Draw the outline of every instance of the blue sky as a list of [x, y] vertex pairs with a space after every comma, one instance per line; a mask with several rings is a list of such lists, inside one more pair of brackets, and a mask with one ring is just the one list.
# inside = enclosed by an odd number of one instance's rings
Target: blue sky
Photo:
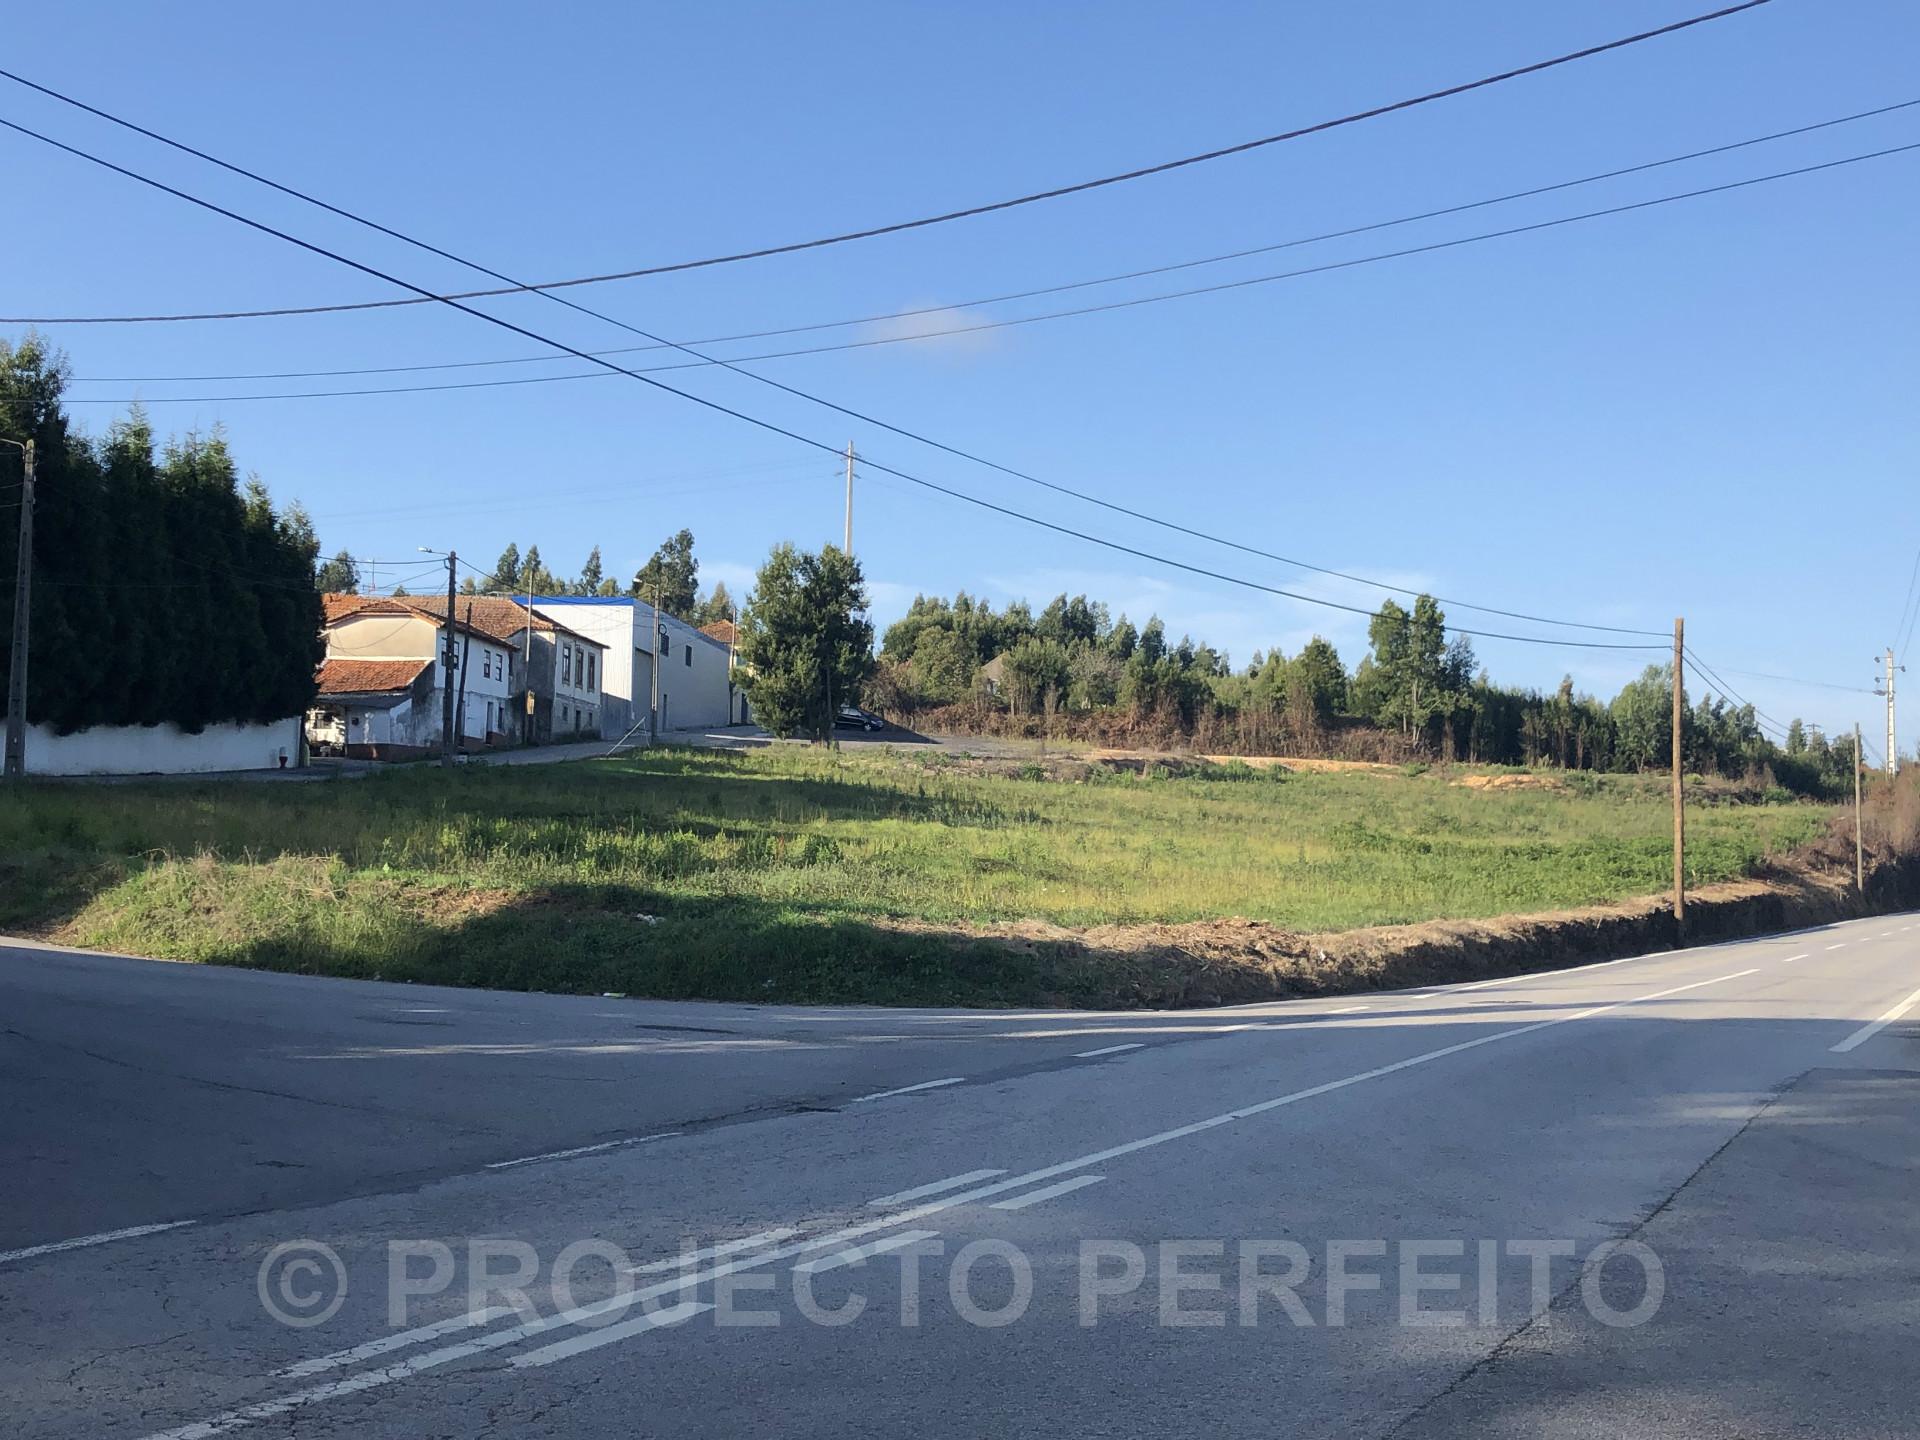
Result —
[[[1918, 153], [1585, 224], [1211, 296], [952, 338], [761, 362], [768, 375], [1034, 474], [1317, 563], [1496, 606], [1662, 630], [1678, 614], [1711, 664], [1866, 686], [1893, 632], [1915, 553]], [[510, 273], [547, 280], [826, 234], [1025, 192], [1285, 129], [1681, 18], [1706, 4], [1356, 1], [1346, 4], [511, 6], [40, 6], [10, 16], [7, 67]], [[1548, 183], [1919, 97], [1920, 12], [1898, 0], [1778, 0], [1754, 12], [1574, 66], [1306, 140], [1022, 210], [822, 251], [569, 292], [632, 323], [685, 340], [941, 305], [972, 322], [1356, 257], [1920, 140], [1920, 109], [1562, 194], [1153, 280], [983, 308], [977, 298], [1214, 254]], [[488, 563], [511, 538], [571, 573], [595, 543], [622, 577], [678, 527], [694, 530], [704, 574], [740, 591], [771, 543], [837, 540], [842, 486], [834, 460], [620, 378], [362, 398], [166, 403], [166, 397], [462, 380], [470, 371], [340, 381], [76, 382], [73, 397], [145, 401], [162, 432], [224, 425], [241, 463], [314, 512], [327, 548], [400, 561], [449, 544]], [[8, 134], [0, 312], [35, 315], [186, 311], [387, 298], [389, 287]], [[855, 530], [883, 624], [919, 590], [1035, 600], [1079, 590], [1247, 657], [1326, 633], [1351, 663], [1365, 650], [1363, 619], [1172, 572], [866, 474]], [[438, 306], [322, 317], [51, 330], [79, 376], [178, 376], [452, 362], [540, 354], [540, 347]], [[979, 496], [1196, 564], [1351, 603], [1382, 595], [1153, 529], [856, 423], [723, 371], [678, 372], [670, 383]], [[0, 112], [432, 288], [471, 288], [469, 273], [7, 85]], [[1612, 691], [1650, 656], [1482, 642], [1479, 653], [1500, 680]], [[1768, 713], [1883, 729], [1875, 698], [1727, 676]], [[533, 296], [486, 302], [495, 313], [587, 349], [639, 342]], [[565, 359], [480, 373], [490, 378], [581, 369]], [[99, 429], [115, 404], [73, 407]], [[819, 338], [879, 338], [871, 324]]]

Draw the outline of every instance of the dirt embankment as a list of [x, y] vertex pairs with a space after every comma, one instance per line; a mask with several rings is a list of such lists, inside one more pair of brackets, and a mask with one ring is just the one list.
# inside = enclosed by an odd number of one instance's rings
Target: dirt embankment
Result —
[[1677, 931], [1666, 896], [1530, 916], [1430, 922], [1307, 935], [1243, 917], [1175, 925], [1110, 926], [1078, 931], [1032, 922], [970, 930], [967, 939], [1018, 949], [1056, 983], [1058, 1003], [1120, 1008], [1200, 1007], [1484, 979], [1790, 930], [1920, 904], [1920, 856], [1880, 856], [1863, 895], [1854, 890], [1850, 847], [1845, 866], [1816, 846], [1760, 877], [1706, 887], [1688, 894], [1685, 934]]

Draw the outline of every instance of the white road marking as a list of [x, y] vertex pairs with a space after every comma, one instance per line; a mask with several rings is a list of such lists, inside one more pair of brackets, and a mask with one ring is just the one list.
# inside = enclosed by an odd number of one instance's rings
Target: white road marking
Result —
[[998, 1176], [1006, 1173], [1004, 1169], [979, 1169], [916, 1187], [869, 1200], [867, 1204], [873, 1207], [887, 1207], [920, 1199]]
[[1804, 952], [1798, 955], [1783, 958], [1780, 963], [1794, 963], [1799, 960], [1809, 958], [1809, 952]]
[[860, 1096], [846, 1103], [853, 1104], [864, 1103], [881, 1099], [944, 1087], [964, 1082], [965, 1077], [949, 1077]]
[[56, 1253], [79, 1249], [171, 1230], [194, 1224], [192, 1219], [133, 1227], [37, 1245], [0, 1253], [0, 1264]]
[[1062, 1181], [1025, 1194], [994, 1202], [993, 1209], [1016, 1211], [1101, 1182], [1106, 1178], [1101, 1175], [1089, 1175]]
[[145, 1440], [204, 1440], [258, 1420], [277, 1416], [340, 1396], [358, 1393], [536, 1335], [624, 1311], [661, 1295], [681, 1293], [717, 1278], [852, 1241], [994, 1195], [1015, 1191], [1272, 1110], [1474, 1049], [1757, 973], [1755, 967], [1525, 1025], [1418, 1054], [1401, 1061], [1163, 1131], [925, 1203], [813, 1239], [797, 1241], [677, 1276], [424, 1354], [408, 1361], [289, 1395], [216, 1414], [204, 1420], [148, 1436]]
[[1916, 990], [1879, 1018], [1861, 1027], [1843, 1041], [1829, 1048], [1832, 1053], [1848, 1053], [1899, 1019], [1920, 1001], [1920, 990]]
[[651, 1330], [677, 1324], [716, 1307], [710, 1303], [688, 1301], [617, 1324], [588, 1332], [532, 1351], [514, 1358], [511, 1363], [514, 1368], [544, 1366]]
[[1073, 1058], [1094, 1058], [1144, 1048], [1144, 1042], [1133, 1042], [1113, 1045], [1084, 1052], [1076, 1052]]
[[655, 1134], [616, 1140], [549, 1152], [502, 1161], [489, 1163], [485, 1168], [492, 1169], [510, 1168], [533, 1163], [557, 1160], [630, 1147], [680, 1135], [683, 1132], [661, 1132]]
[[512, 1306], [497, 1306], [453, 1316], [438, 1322], [392, 1333], [353, 1347], [303, 1361], [274, 1372], [283, 1378], [299, 1378], [350, 1365], [462, 1329], [482, 1326], [513, 1312]]
[[1831, 944], [1825, 947], [1828, 952], [1839, 950], [1846, 947], [1847, 942], [1840, 942], [1835, 944]]
[[627, 1272], [633, 1274], [660, 1273], [697, 1264], [707, 1260], [768, 1244], [777, 1243], [799, 1233], [795, 1227], [778, 1227], [757, 1234], [701, 1248], [670, 1258], [627, 1267]]
[[796, 1273], [819, 1273], [855, 1264], [875, 1255], [906, 1247], [927, 1239], [936, 1238], [938, 1232], [914, 1229], [906, 1231], [858, 1246], [850, 1247], [797, 1264], [793, 1268]]
[[1370, 1008], [1364, 1005], [1358, 1005], [1336, 1009], [1326, 1013], [1336, 1015], [1362, 1012]]

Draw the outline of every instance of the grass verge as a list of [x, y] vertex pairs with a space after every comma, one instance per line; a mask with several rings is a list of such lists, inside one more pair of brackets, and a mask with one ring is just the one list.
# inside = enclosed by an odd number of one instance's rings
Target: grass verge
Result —
[[[1522, 785], [1466, 785], [1464, 771], [1298, 774], [1231, 764], [1139, 773], [1074, 757], [1026, 764], [964, 761], [946, 753], [839, 753], [784, 747], [753, 752], [667, 751], [561, 766], [410, 770], [339, 784], [31, 785], [0, 816], [0, 929], [155, 956], [305, 972], [519, 989], [816, 1002], [1112, 1005], [1221, 998], [1204, 986], [1170, 979], [1166, 945], [1119, 942], [1182, 927], [1256, 925], [1291, 936], [1592, 906], [1660, 892], [1670, 886], [1669, 814], [1659, 786], [1633, 777], [1551, 776]], [[1690, 821], [1690, 884], [1738, 880], [1825, 830], [1825, 812], [1801, 804], [1704, 805]]]

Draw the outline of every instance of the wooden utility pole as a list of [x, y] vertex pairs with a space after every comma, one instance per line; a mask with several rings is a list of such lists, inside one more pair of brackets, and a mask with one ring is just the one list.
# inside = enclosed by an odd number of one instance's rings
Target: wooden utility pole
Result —
[[1685, 837], [1683, 731], [1684, 709], [1684, 619], [1677, 617], [1674, 623], [1674, 651], [1672, 667], [1672, 714], [1671, 725], [1673, 832], [1673, 910], [1677, 931], [1685, 926]]
[[1856, 855], [1856, 890], [1864, 894], [1864, 857], [1861, 815], [1861, 774], [1863, 767], [1861, 729], [1857, 721], [1855, 727], [1855, 745], [1853, 757], [1854, 783], [1854, 808]]
[[855, 452], [853, 442], [849, 441], [846, 451], [845, 484], [845, 516], [844, 549], [848, 556], [852, 556], [853, 495]]
[[443, 724], [442, 757], [443, 767], [452, 767], [455, 761], [455, 680], [458, 664], [455, 642], [454, 619], [457, 553], [450, 550], [446, 556], [447, 574], [446, 608], [444, 614]]
[[28, 675], [32, 561], [32, 538], [35, 495], [35, 443], [32, 439], [17, 443], [23, 451], [24, 473], [19, 530], [7, 704], [4, 773], [8, 780], [22, 780], [25, 774], [27, 679]]

